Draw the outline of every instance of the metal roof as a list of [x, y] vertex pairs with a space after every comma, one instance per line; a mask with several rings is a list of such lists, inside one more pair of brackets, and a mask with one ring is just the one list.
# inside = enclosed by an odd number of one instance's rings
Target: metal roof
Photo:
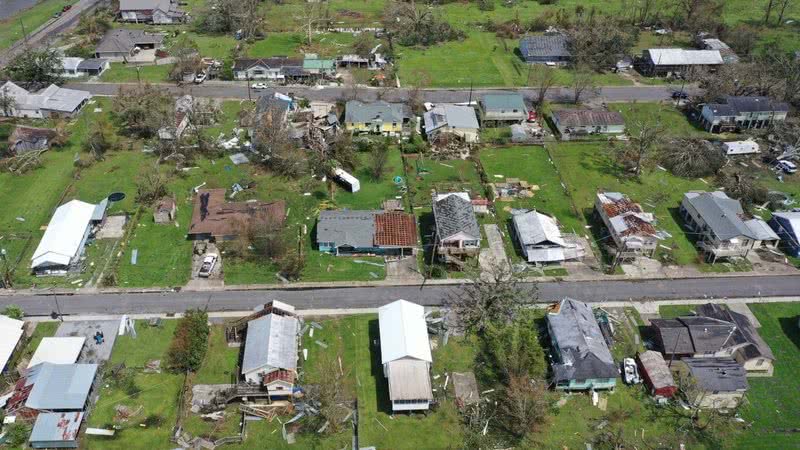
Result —
[[241, 372], [245, 374], [263, 368], [285, 369], [296, 370], [297, 366], [297, 347], [299, 324], [297, 318], [270, 313], [262, 317], [248, 322], [246, 339]]
[[745, 369], [737, 362], [733, 359], [729, 358], [686, 358], [682, 360], [688, 367], [699, 388], [709, 392], [727, 392], [746, 391], [748, 388]]
[[563, 239], [555, 219], [549, 216], [540, 213], [534, 210], [525, 213], [513, 215], [512, 219], [518, 233], [518, 239], [522, 245], [534, 245], [548, 242], [562, 246], [567, 245]]
[[426, 323], [424, 316], [424, 307], [401, 299], [378, 308], [381, 352], [381, 360], [383, 364], [405, 358], [411, 358], [431, 363], [432, 358]]
[[71, 364], [76, 362], [84, 346], [86, 338], [83, 336], [76, 336], [72, 337], [46, 337], [41, 340], [27, 367], [29, 368], [44, 362], [56, 364]]
[[36, 443], [43, 444], [47, 444], [51, 448], [57, 448], [59, 443], [68, 443], [76, 440], [83, 420], [84, 412], [62, 412], [60, 413], [43, 413], [38, 415], [30, 436], [29, 440], [34, 448], [42, 448]]
[[674, 66], [695, 65], [714, 65], [723, 64], [723, 58], [718, 50], [688, 50], [677, 48], [655, 48], [646, 50], [649, 54], [654, 65]]
[[549, 312], [547, 316], [551, 337], [555, 342], [555, 346], [560, 352], [559, 363], [553, 364], [553, 369], [556, 380], [569, 380], [573, 379], [582, 380], [594, 378], [615, 378], [618, 374], [618, 370], [590, 306], [585, 303], [565, 297], [558, 306], [556, 311]]
[[23, 328], [24, 322], [19, 320], [13, 319], [6, 316], [0, 315], [0, 371], [1, 373], [10, 360], [23, 333]]
[[757, 240], [766, 241], [776, 241], [780, 240], [779, 236], [772, 230], [766, 222], [760, 219], [755, 218], [744, 222], [745, 224], [750, 230]]
[[433, 400], [429, 369], [429, 362], [418, 360], [401, 359], [401, 360], [392, 361], [388, 363], [389, 398], [393, 401], [404, 400]]
[[26, 385], [34, 384], [25, 404], [26, 407], [39, 410], [79, 410], [83, 409], [95, 378], [98, 365], [94, 364], [54, 364], [45, 362], [28, 369]]
[[69, 265], [73, 258], [80, 254], [86, 231], [90, 224], [96, 205], [91, 204], [76, 200], [72, 200], [57, 208], [49, 223], [41, 240], [32, 257], [31, 268], [36, 268], [42, 266], [64, 266]]
[[479, 129], [479, 125], [477, 119], [474, 108], [469, 106], [447, 105], [438, 105], [424, 114], [425, 131], [429, 133], [440, 128], [447, 127], [452, 128]]
[[390, 103], [381, 100], [376, 102], [366, 103], [354, 100], [346, 102], [345, 118], [345, 122], [350, 123], [369, 123], [374, 122], [401, 123], [406, 119], [411, 118], [411, 112], [407, 105], [400, 103]]
[[553, 116], [557, 120], [559, 125], [566, 127], [585, 126], [610, 126], [625, 125], [624, 117], [619, 112], [613, 111], [582, 109], [566, 109], [562, 110], [557, 110], [553, 112]]
[[472, 204], [469, 200], [465, 200], [461, 194], [466, 193], [451, 193], [433, 202], [433, 211], [438, 239], [443, 240], [453, 236], [459, 233], [464, 233], [469, 237], [475, 239], [480, 239], [480, 229], [474, 211]]
[[483, 95], [481, 102], [485, 111], [515, 110], [514, 109], [525, 112], [526, 108], [522, 94], [508, 92], [506, 93], [492, 93]]
[[562, 58], [571, 56], [566, 36], [560, 35], [546, 35], [526, 36], [521, 39], [519, 45], [521, 53], [523, 57], [534, 57], [545, 58], [549, 57], [558, 58]]
[[731, 198], [721, 191], [713, 192], [690, 192], [684, 194], [684, 201], [688, 202], [716, 236], [721, 240], [727, 240], [741, 236], [756, 240], [754, 232], [746, 225], [742, 219], [744, 212], [739, 201]]
[[653, 388], [657, 389], [676, 386], [673, 376], [661, 353], [651, 350], [638, 354], [639, 361], [646, 372], [649, 379], [652, 384]]

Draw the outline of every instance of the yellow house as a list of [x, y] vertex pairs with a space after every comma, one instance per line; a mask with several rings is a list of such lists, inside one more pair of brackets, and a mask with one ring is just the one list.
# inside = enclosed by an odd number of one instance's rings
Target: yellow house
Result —
[[412, 117], [411, 113], [407, 105], [400, 103], [391, 103], [380, 101], [367, 103], [355, 101], [347, 101], [345, 115], [345, 128], [349, 131], [355, 133], [362, 133], [381, 134], [389, 136], [402, 135], [407, 129]]

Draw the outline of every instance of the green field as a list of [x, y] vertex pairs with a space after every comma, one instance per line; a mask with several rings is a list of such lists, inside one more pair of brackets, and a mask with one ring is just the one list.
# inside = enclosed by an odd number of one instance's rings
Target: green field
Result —
[[54, 14], [62, 10], [63, 6], [75, 4], [76, 2], [72, 0], [41, 0], [31, 7], [17, 12], [16, 14], [0, 21], [0, 50], [10, 47], [15, 42], [24, 39], [26, 33], [29, 35], [38, 28], [53, 18]]

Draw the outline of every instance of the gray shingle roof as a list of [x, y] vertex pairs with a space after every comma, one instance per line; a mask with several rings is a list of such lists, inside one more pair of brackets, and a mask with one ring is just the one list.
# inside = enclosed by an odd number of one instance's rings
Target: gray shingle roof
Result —
[[749, 355], [756, 356], [763, 356], [770, 359], [775, 359], [771, 349], [761, 337], [749, 319], [744, 315], [731, 310], [723, 305], [710, 303], [699, 306], [696, 310], [698, 315], [726, 321], [735, 324], [737, 329], [731, 337], [729, 345], [750, 344], [758, 351], [748, 350]]
[[370, 103], [365, 103], [354, 100], [346, 102], [345, 122], [350, 123], [369, 123], [378, 121], [388, 123], [401, 123], [406, 119], [411, 119], [411, 114], [410, 110], [407, 105], [400, 103], [389, 103], [385, 101], [378, 101]]
[[114, 29], [107, 32], [95, 49], [97, 53], [105, 53], [109, 52], [116, 53], [123, 53], [130, 52], [136, 45], [160, 45], [163, 41], [164, 37], [160, 34], [147, 33], [143, 30], [133, 29]]
[[554, 111], [553, 115], [561, 126], [594, 126], [625, 125], [624, 117], [619, 112], [613, 111], [582, 109], [566, 109]]
[[566, 36], [562, 35], [543, 35], [539, 36], [529, 36], [523, 37], [520, 41], [520, 51], [523, 57], [532, 57], [545, 58], [549, 57], [558, 58], [562, 58], [571, 56], [568, 46], [568, 42]]
[[433, 212], [436, 225], [436, 231], [438, 239], [442, 240], [462, 232], [477, 239], [480, 239], [480, 229], [471, 202], [454, 194], [433, 202]]
[[299, 327], [298, 320], [294, 317], [269, 314], [248, 322], [244, 353], [241, 370], [243, 374], [268, 366], [272, 368], [296, 370], [297, 366], [297, 337]]
[[106, 64], [107, 60], [100, 58], [92, 58], [88, 59], [85, 59], [80, 62], [77, 67], [78, 71], [83, 70], [83, 71], [90, 70], [100, 70]]
[[557, 382], [563, 380], [583, 380], [595, 378], [614, 378], [619, 374], [610, 351], [607, 346], [599, 326], [589, 305], [566, 297], [560, 304], [557, 312], [551, 312], [547, 314], [551, 336], [560, 352], [560, 362], [553, 365], [553, 371]]
[[468, 106], [446, 105], [439, 105], [424, 114], [425, 131], [428, 132], [444, 127], [474, 129], [478, 130], [479, 126], [474, 108]]
[[712, 231], [720, 240], [728, 240], [740, 236], [745, 236], [755, 240], [755, 235], [746, 225], [741, 217], [744, 213], [739, 201], [731, 198], [721, 191], [711, 192], [691, 192], [684, 194], [684, 198], [690, 203]]
[[376, 210], [359, 211], [343, 210], [323, 210], [320, 214], [317, 224], [317, 242], [333, 242], [337, 246], [351, 246], [357, 248], [368, 248], [374, 246], [375, 224], [375, 216], [383, 212]]
[[749, 389], [744, 368], [734, 360], [730, 358], [687, 358], [682, 360], [688, 367], [699, 388], [711, 392], [732, 392], [745, 390]]
[[29, 369], [26, 385], [34, 384], [25, 404], [28, 408], [40, 410], [79, 410], [83, 409], [92, 386], [98, 366], [94, 364], [62, 364], [42, 363]]

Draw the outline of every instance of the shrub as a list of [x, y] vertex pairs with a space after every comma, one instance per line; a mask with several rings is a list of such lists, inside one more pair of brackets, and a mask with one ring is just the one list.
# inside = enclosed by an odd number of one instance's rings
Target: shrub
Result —
[[187, 311], [179, 321], [174, 334], [173, 339], [167, 353], [167, 367], [174, 372], [183, 372], [196, 371], [200, 368], [206, 352], [209, 333], [208, 318], [207, 312], [193, 309]]

